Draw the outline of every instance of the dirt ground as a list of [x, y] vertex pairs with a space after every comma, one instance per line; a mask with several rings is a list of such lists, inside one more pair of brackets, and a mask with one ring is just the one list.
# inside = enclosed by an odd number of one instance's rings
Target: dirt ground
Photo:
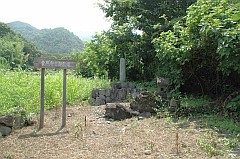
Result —
[[[210, 158], [200, 147], [198, 143], [198, 139], [203, 136], [207, 130], [203, 129], [198, 129], [195, 122], [188, 123], [187, 127], [177, 127], [166, 119], [159, 119], [152, 117], [147, 119], [139, 120], [137, 117], [121, 121], [116, 121], [106, 120], [104, 117], [104, 106], [82, 106], [77, 106], [67, 107], [67, 114], [68, 114], [66, 127], [60, 130], [61, 124], [61, 108], [60, 108], [45, 112], [45, 122], [44, 128], [37, 132], [37, 124], [19, 130], [15, 130], [10, 136], [0, 139], [0, 159], [29, 159], [33, 158], [46, 159], [62, 159], [66, 158], [71, 159], [78, 159], [82, 158], [87, 159], [166, 159], [170, 158], [199, 159], [206, 159]], [[228, 158], [240, 158], [240, 156], [236, 155], [234, 156], [229, 153], [223, 156], [211, 157], [215, 159]]]

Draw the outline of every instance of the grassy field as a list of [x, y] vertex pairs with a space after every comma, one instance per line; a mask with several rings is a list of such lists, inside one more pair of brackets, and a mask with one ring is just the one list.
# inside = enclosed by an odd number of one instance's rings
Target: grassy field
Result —
[[[6, 71], [2, 70], [0, 73], [0, 114], [8, 114], [12, 112], [17, 108], [20, 107], [25, 109], [27, 113], [32, 113], [39, 112], [40, 106], [40, 72], [26, 72], [22, 71], [18, 72]], [[75, 76], [70, 72], [68, 72], [67, 79], [67, 104], [72, 104], [88, 100], [90, 96], [91, 90], [94, 88], [100, 88], [109, 87], [110, 81], [106, 79], [102, 79], [96, 78], [89, 79]], [[62, 71], [56, 72], [51, 71], [47, 71], [45, 78], [45, 108], [49, 109], [53, 108], [62, 104]]]

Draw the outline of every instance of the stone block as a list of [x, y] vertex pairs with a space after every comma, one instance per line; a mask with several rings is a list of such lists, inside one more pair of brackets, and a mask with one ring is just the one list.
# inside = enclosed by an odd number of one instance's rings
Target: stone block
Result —
[[97, 97], [95, 103], [97, 105], [102, 105], [106, 104], [106, 101], [103, 99], [99, 97]]
[[99, 96], [106, 96], [106, 90], [104, 89], [99, 89], [98, 92], [99, 92]]
[[120, 82], [124, 82], [126, 79], [126, 63], [124, 58], [121, 58], [120, 61]]
[[92, 92], [92, 98], [94, 98], [98, 97], [99, 93], [98, 94], [98, 89], [93, 89]]
[[109, 103], [106, 105], [105, 112], [105, 116], [109, 118], [111, 118], [115, 120], [121, 120], [125, 119], [133, 117], [132, 116], [132, 115], [130, 111], [130, 110], [123, 105], [119, 103]]
[[13, 127], [14, 120], [14, 116], [8, 115], [4, 115], [0, 116], [0, 124], [10, 127]]
[[118, 92], [118, 97], [116, 97], [120, 100], [122, 100], [126, 99], [127, 95], [127, 89], [125, 88], [124, 88], [117, 90]]
[[20, 116], [15, 116], [15, 120], [14, 125], [13, 124], [14, 129], [19, 129], [23, 128], [25, 123], [24, 118], [25, 117], [18, 115]]
[[111, 95], [111, 89], [106, 89], [106, 97], [110, 97]]
[[155, 110], [153, 109], [157, 108], [156, 101], [155, 103], [155, 98], [154, 94], [153, 94], [149, 92], [142, 92], [130, 103], [130, 107], [132, 110], [140, 112], [140, 113], [145, 112], [155, 113]]
[[106, 97], [106, 103], [111, 103], [112, 101], [113, 100], [109, 97]]
[[101, 98], [103, 100], [107, 99], [106, 98], [106, 96], [100, 95], [99, 98]]
[[0, 134], [1, 132], [2, 136], [6, 136], [10, 135], [10, 134], [12, 130], [11, 128], [3, 125], [0, 125]]
[[116, 100], [118, 96], [118, 89], [112, 89], [111, 92], [111, 96], [110, 96], [112, 100]]

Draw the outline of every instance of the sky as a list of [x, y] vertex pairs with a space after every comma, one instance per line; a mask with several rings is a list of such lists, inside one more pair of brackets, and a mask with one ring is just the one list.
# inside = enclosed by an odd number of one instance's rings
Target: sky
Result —
[[109, 20], [104, 17], [104, 13], [97, 7], [96, 3], [102, 0], [1, 0], [0, 11], [0, 21], [6, 23], [16, 21], [20, 21], [28, 23], [33, 26], [39, 29], [63, 27], [74, 33], [79, 35], [81, 34], [92, 35], [96, 32], [100, 32], [103, 30], [108, 30], [111, 24]]

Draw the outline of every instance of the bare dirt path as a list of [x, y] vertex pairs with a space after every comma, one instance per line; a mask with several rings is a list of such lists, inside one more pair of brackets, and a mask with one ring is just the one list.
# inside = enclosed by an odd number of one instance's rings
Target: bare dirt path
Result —
[[[45, 124], [43, 129], [36, 133], [37, 125], [24, 128], [20, 130], [16, 130], [8, 137], [0, 139], [0, 159], [28, 159], [32, 158], [47, 159], [63, 159], [67, 158], [72, 159], [77, 159], [81, 158], [90, 159], [144, 159], [149, 158], [153, 159], [178, 158], [191, 159], [200, 158], [204, 159], [211, 158], [202, 151], [197, 143], [199, 138], [204, 134], [205, 130], [201, 129], [196, 129], [196, 126], [193, 121], [188, 128], [178, 128], [178, 140], [176, 140], [176, 127], [165, 119], [157, 119], [153, 117], [148, 119], [140, 120], [136, 118], [129, 119], [122, 121], [109, 121], [104, 118], [104, 106], [91, 107], [77, 106], [66, 107], [68, 116], [67, 121], [67, 125], [64, 129], [60, 130], [59, 129], [61, 125], [61, 108], [45, 112]], [[213, 158], [227, 158], [230, 156], [221, 156]], [[179, 146], [179, 154], [177, 154], [177, 143]], [[86, 127], [85, 124], [85, 115], [86, 117]]]

